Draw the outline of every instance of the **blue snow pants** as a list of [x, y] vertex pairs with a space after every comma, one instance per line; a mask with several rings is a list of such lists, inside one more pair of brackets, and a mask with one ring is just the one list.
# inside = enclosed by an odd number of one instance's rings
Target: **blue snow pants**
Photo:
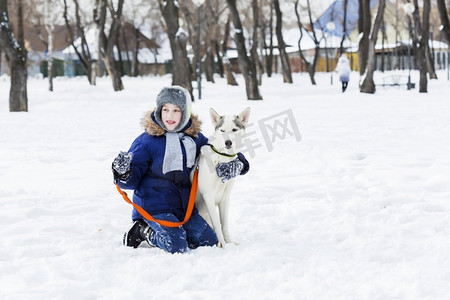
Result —
[[[186, 252], [188, 248], [194, 249], [200, 246], [214, 246], [218, 241], [217, 237], [213, 229], [208, 224], [199, 214], [196, 209], [192, 214], [188, 222], [182, 226], [173, 228], [171, 227], [166, 227], [152, 221], [144, 220], [154, 231], [154, 234], [151, 236], [150, 241], [153, 245], [171, 253], [182, 253]], [[153, 217], [158, 220], [163, 220], [175, 222], [180, 222], [172, 213], [155, 214]]]

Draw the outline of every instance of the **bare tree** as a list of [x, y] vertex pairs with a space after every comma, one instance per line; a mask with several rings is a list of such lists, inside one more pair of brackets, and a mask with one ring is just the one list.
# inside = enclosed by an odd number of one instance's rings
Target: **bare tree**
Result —
[[[131, 73], [133, 77], [137, 77], [139, 73], [139, 65], [138, 54], [140, 46], [140, 37], [141, 33], [140, 31], [140, 27], [138, 26], [139, 27], [134, 27], [135, 31], [135, 43], [134, 47], [133, 58], [131, 66]], [[156, 65], [156, 60], [155, 63]]]
[[54, 7], [50, 0], [45, 0], [44, 5], [44, 22], [48, 37], [48, 48], [47, 46], [48, 52], [48, 77], [49, 91], [53, 91], [53, 78], [54, 74], [53, 69], [53, 60], [54, 36], [53, 32], [55, 27], [55, 21], [53, 17], [52, 9]]
[[224, 75], [223, 53], [220, 46], [219, 42], [222, 36], [220, 28], [220, 18], [226, 10], [226, 4], [222, 6], [222, 1], [216, 1], [213, 6], [212, 2], [208, 2], [209, 5], [208, 21], [212, 30], [209, 30], [209, 39], [211, 42], [212, 51], [217, 61], [217, 72], [223, 79]]
[[[422, 34], [425, 26], [424, 19], [421, 19], [420, 13], [419, 4], [417, 0], [412, 0], [414, 7], [414, 11], [412, 15], [412, 20], [414, 21], [414, 25], [411, 31], [415, 56], [415, 65], [419, 67], [419, 72], [423, 72], [422, 71], [422, 66], [426, 66], [427, 70], [425, 74], [425, 80], [427, 71], [430, 75], [430, 79], [434, 77], [434, 72], [431, 66], [431, 64], [428, 60], [432, 58], [429, 57], [430, 49], [429, 51], [428, 41], [424, 43]], [[423, 79], [421, 73], [420, 80], [422, 83]], [[423, 11], [425, 14], [425, 3]], [[429, 19], [427, 25], [429, 28]], [[429, 36], [427, 32], [427, 40]], [[419, 82], [419, 87], [421, 85]], [[420, 93], [420, 87], [419, 88]]]
[[[124, 89], [124, 87], [121, 78], [121, 74], [116, 64], [114, 53], [114, 48], [117, 44], [120, 32], [121, 18], [124, 0], [118, 0], [117, 9], [114, 9], [112, 1], [108, 0], [97, 0], [97, 10], [94, 14], [99, 13], [93, 18], [96, 20], [99, 37], [99, 58], [101, 58], [105, 65], [108, 74], [112, 81], [114, 91], [119, 91]], [[105, 32], [106, 27], [105, 27], [107, 19], [107, 7], [111, 17], [111, 22], [108, 34]]]
[[[434, 60], [435, 60], [434, 54], [434, 50], [430, 47], [430, 43], [426, 42], [426, 52], [425, 50], [426, 60], [427, 70], [430, 79], [437, 79], [437, 77]], [[431, 18], [430, 20], [431, 7], [431, 3], [428, 4], [424, 4], [424, 14], [425, 12], [425, 7], [427, 11], [428, 9], [427, 15], [428, 13], [428, 29], [430, 28], [430, 24]], [[430, 41], [432, 45], [433, 42], [433, 35], [431, 31], [428, 31], [428, 38]]]
[[[316, 85], [315, 76], [316, 67], [320, 52], [320, 41], [317, 36], [313, 25], [311, 8], [309, 0], [307, 0], [307, 7], [309, 19], [309, 27], [311, 28], [311, 32], [307, 31], [304, 25], [301, 20], [299, 12], [299, 0], [296, 0], [294, 6], [295, 4], [295, 11], [297, 19], [298, 26], [300, 33], [300, 37], [298, 41], [299, 56], [306, 65], [307, 71], [310, 77], [311, 83], [312, 85]], [[309, 61], [304, 54], [301, 46], [301, 42], [304, 36], [304, 32], [307, 32], [308, 36], [312, 39], [315, 45], [315, 49], [314, 56], [312, 62]]]
[[[64, 11], [63, 15], [66, 27], [69, 33], [68, 38], [76, 54], [80, 61], [81, 65], [87, 76], [88, 81], [92, 85], [96, 85], [96, 70], [95, 61], [92, 56], [86, 39], [85, 32], [85, 24], [82, 24], [80, 13], [80, 8], [78, 0], [73, 0], [75, 8], [74, 14], [75, 16], [75, 33], [73, 27], [70, 23], [68, 11], [68, 7], [67, 0], [63, 0], [64, 6]], [[80, 44], [78, 47], [74, 44], [78, 37]]]
[[264, 16], [264, 12], [263, 8], [264, 2], [262, 2], [260, 10], [259, 8], [259, 13], [258, 20], [259, 18], [258, 38], [259, 53], [260, 55], [259, 66], [261, 74], [261, 76], [264, 74], [265, 70], [265, 63], [264, 65], [265, 59], [264, 55], [266, 48], [266, 44], [265, 42], [266, 36]]
[[[211, 1], [207, 1], [201, 6], [196, 8], [196, 13], [192, 13], [188, 7], [183, 6], [183, 11], [185, 16], [189, 21], [190, 26], [188, 26], [189, 30], [190, 42], [194, 50], [194, 67], [195, 73], [200, 72], [203, 70], [207, 81], [214, 83], [214, 58], [217, 57], [219, 62], [222, 60], [220, 54], [216, 53], [216, 47], [218, 47], [217, 37], [220, 37], [218, 24], [221, 12], [224, 10], [219, 7], [219, 2], [215, 2], [213, 7]], [[199, 78], [199, 74], [195, 74], [198, 80]]]
[[368, 48], [368, 60], [365, 64], [366, 68], [364, 75], [364, 79], [360, 91], [366, 93], [375, 93], [375, 86], [373, 78], [373, 74], [375, 70], [375, 64], [376, 60], [375, 51], [375, 47], [377, 39], [379, 29], [382, 24], [384, 14], [385, 6], [385, 0], [379, 0], [379, 4], [376, 17], [370, 33]]
[[[53, 91], [53, 79], [49, 71], [51, 70], [53, 72], [52, 62], [53, 62], [52, 56], [49, 54], [54, 50], [49, 48], [49, 43], [52, 38], [48, 35], [47, 28], [50, 29], [52, 35], [54, 30], [50, 28], [52, 25], [47, 26], [46, 24], [55, 20], [50, 16], [50, 12], [47, 1], [52, 1], [50, 0], [35, 0], [31, 3], [34, 5], [26, 8], [30, 14], [30, 18], [27, 19], [29, 24], [34, 30], [37, 36], [42, 44], [45, 48], [48, 59], [47, 70], [49, 87], [49, 91]], [[42, 29], [46, 30], [47, 36], [44, 35]], [[53, 24], [53, 28], [54, 28], [54, 21]]]
[[341, 56], [344, 52], [343, 46], [347, 33], [347, 16], [348, 0], [344, 0], [343, 7], [344, 12], [343, 19], [343, 27], [342, 38], [340, 44], [340, 54]]
[[[123, 45], [125, 49], [125, 55], [127, 59], [126, 64], [130, 66], [131, 70], [132, 60], [130, 56], [130, 50], [128, 38], [127, 39], [128, 35], [127, 29], [133, 28], [133, 35], [135, 39], [136, 37], [136, 32], [134, 27], [131, 23], [122, 22], [121, 26], [120, 27], [119, 38], [116, 46], [118, 51], [120, 63], [120, 71], [122, 76], [126, 75], [125, 74], [125, 70], [123, 64], [121, 48], [122, 44]], [[133, 53], [135, 52], [136, 49], [132, 49]], [[133, 76], [133, 75], [130, 71], [130, 76]], [[133, 60], [134, 58], [134, 53], [133, 55]], [[135, 78], [138, 75], [134, 76]]]
[[437, 0], [438, 8], [441, 21], [443, 28], [442, 26], [442, 31], [446, 39], [448, 44], [450, 44], [450, 25], [449, 16], [446, 5], [445, 0]]
[[8, 11], [7, 0], [0, 0], [0, 46], [5, 52], [10, 67], [11, 75], [11, 83], [9, 99], [9, 108], [11, 112], [28, 111], [27, 84], [27, 76], [28, 76], [26, 64], [27, 60], [27, 52], [24, 46], [23, 21], [23, 10], [22, 0], [18, 0], [17, 6], [18, 10], [18, 27], [17, 25], [18, 38], [16, 39], [12, 30], [8, 15]]
[[[180, 17], [184, 17], [183, 22], [187, 23], [185, 27], [188, 31], [187, 38], [189, 43], [192, 47], [193, 53], [193, 57], [192, 64], [190, 64], [189, 68], [191, 75], [191, 79], [195, 81], [200, 81], [200, 73], [202, 68], [201, 64], [202, 64], [201, 60], [202, 54], [201, 48], [202, 44], [202, 27], [200, 23], [205, 17], [204, 11], [202, 9], [202, 4], [200, 7], [191, 2], [182, 2], [183, 4], [179, 6], [182, 12]], [[199, 90], [200, 92], [201, 86], [201, 82], [197, 82]]]
[[[427, 93], [427, 75], [428, 71], [427, 58], [427, 52], [429, 52], [428, 39], [429, 41], [429, 22], [431, 5], [430, 4], [430, 0], [423, 0], [423, 5], [422, 26], [419, 40], [418, 59], [420, 75], [419, 90], [420, 93]], [[417, 0], [414, 1], [417, 3]]]
[[258, 52], [259, 44], [259, 26], [260, 28], [259, 14], [260, 10], [258, 4], [258, 0], [252, 0], [253, 22], [253, 27], [252, 46], [250, 50], [250, 54], [255, 64], [257, 75], [258, 85], [262, 85], [262, 76], [263, 70], [261, 62], [259, 56]]
[[[429, 74], [430, 79], [437, 79], [437, 76], [435, 72], [434, 65], [432, 61], [431, 53], [428, 41], [429, 37], [429, 26], [430, 4], [427, 5], [424, 1], [423, 12], [423, 16], [422, 20], [421, 20], [418, 0], [413, 0], [413, 2], [415, 9], [413, 13], [414, 26], [413, 37], [413, 45], [416, 55], [415, 57], [416, 61], [416, 65], [418, 65], [420, 71], [422, 61], [427, 68], [425, 72]], [[427, 27], [426, 35], [423, 34], [425, 29], [424, 27]], [[425, 14], [429, 15], [425, 18]], [[425, 76], [426, 79], [426, 73]]]
[[[272, 73], [273, 61], [273, 4], [274, 3], [270, 2], [270, 11], [268, 24], [269, 42], [269, 54], [267, 55], [265, 60], [266, 64], [267, 76], [271, 78]], [[264, 42], [265, 44], [265, 40], [264, 38]]]
[[220, 76], [222, 79], [224, 76], [224, 71], [223, 58], [220, 49], [219, 41], [217, 39], [213, 39], [215, 40], [212, 40], [214, 49], [214, 53], [217, 60], [217, 72]]
[[370, 0], [358, 0], [359, 4], [359, 10], [358, 29], [360, 33], [359, 50], [358, 52], [359, 62], [360, 75], [363, 75], [366, 69], [369, 56], [369, 39], [371, 28], [371, 24], [372, 22], [371, 17], [370, 4]]
[[172, 85], [180, 85], [189, 91], [193, 98], [193, 90], [191, 80], [191, 75], [189, 61], [187, 56], [186, 43], [187, 37], [184, 32], [180, 31], [179, 20], [179, 11], [178, 2], [174, 0], [159, 0], [160, 8], [166, 24], [166, 29], [169, 39], [172, 55]]
[[224, 77], [225, 73], [225, 69], [223, 59], [223, 53], [221, 43], [224, 35], [221, 30], [221, 26], [226, 22], [222, 22], [229, 19], [229, 14], [227, 18], [223, 17], [228, 10], [227, 4], [220, 0], [216, 0], [215, 3], [210, 5], [210, 12], [208, 15], [215, 29], [210, 31], [210, 38], [214, 48], [214, 53], [216, 57], [217, 63], [217, 72], [219, 73], [220, 77]]
[[[139, 62], [138, 58], [140, 49], [142, 44], [147, 39], [143, 39], [142, 28], [146, 25], [150, 24], [153, 26], [158, 25], [161, 16], [158, 5], [153, 2], [145, 0], [134, 0], [130, 1], [128, 0], [124, 2], [121, 31], [121, 39], [126, 50], [127, 57], [130, 64], [131, 72], [131, 76], [136, 77], [139, 73]], [[148, 47], [152, 54], [155, 50], [151, 47]], [[130, 51], [133, 57], [129, 58], [129, 53]]]
[[255, 63], [249, 59], [246, 48], [242, 25], [236, 5], [236, 0], [227, 0], [228, 5], [235, 30], [235, 35], [234, 39], [237, 47], [238, 56], [238, 60], [240, 68], [245, 80], [247, 97], [248, 100], [262, 100], [262, 97], [259, 92], [258, 86], [258, 82], [256, 76], [256, 70]]
[[222, 44], [223, 62], [224, 70], [227, 80], [227, 84], [229, 85], [236, 86], [238, 85], [231, 67], [231, 64], [228, 58], [227, 53], [227, 47], [230, 31], [231, 16], [229, 16], [226, 23], [224, 36]]
[[219, 73], [223, 78], [223, 71], [222, 58], [219, 49], [218, 38], [220, 38], [220, 31], [219, 22], [221, 14], [223, 14], [225, 5], [221, 5], [220, 1], [215, 1], [213, 4], [211, 0], [206, 2], [204, 22], [206, 22], [206, 26], [203, 26], [205, 37], [205, 51], [204, 68], [207, 81], [214, 83], [214, 60], [217, 59], [217, 64]]
[[282, 14], [280, 9], [279, 0], [273, 0], [273, 3], [277, 19], [276, 22], [276, 32], [280, 57], [282, 68], [283, 75], [283, 79], [285, 83], [293, 83], [289, 59], [286, 50], [286, 45], [283, 38], [282, 29]]

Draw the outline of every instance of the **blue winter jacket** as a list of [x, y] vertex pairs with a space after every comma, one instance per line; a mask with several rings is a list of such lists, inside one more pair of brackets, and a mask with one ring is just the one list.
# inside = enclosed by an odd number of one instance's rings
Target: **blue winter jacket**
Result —
[[[187, 168], [186, 163], [186, 155], [185, 150], [182, 144], [183, 162], [183, 171], [174, 171], [163, 174], [162, 169], [165, 151], [166, 138], [164, 134], [166, 132], [156, 123], [153, 112], [147, 113], [142, 122], [146, 131], [136, 138], [130, 147], [129, 152], [133, 153], [132, 162], [132, 170], [130, 178], [125, 182], [119, 182], [119, 186], [124, 189], [134, 189], [133, 202], [144, 208], [149, 214], [153, 215], [161, 213], [171, 213], [177, 217], [181, 222], [184, 218], [188, 203], [191, 188], [190, 175], [192, 168]], [[196, 115], [192, 115], [189, 122], [182, 131], [183, 132], [193, 138], [197, 146], [197, 151], [196, 156], [199, 156], [200, 148], [209, 141], [200, 131], [201, 124]], [[133, 209], [132, 218], [134, 220], [142, 218], [139, 212]]]

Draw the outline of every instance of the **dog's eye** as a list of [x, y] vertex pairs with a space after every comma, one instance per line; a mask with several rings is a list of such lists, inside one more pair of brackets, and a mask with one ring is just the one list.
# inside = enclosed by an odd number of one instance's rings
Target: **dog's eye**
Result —
[[225, 132], [225, 130], [223, 129], [219, 130], [222, 132]]
[[233, 128], [232, 131], [235, 132], [239, 130], [237, 128]]

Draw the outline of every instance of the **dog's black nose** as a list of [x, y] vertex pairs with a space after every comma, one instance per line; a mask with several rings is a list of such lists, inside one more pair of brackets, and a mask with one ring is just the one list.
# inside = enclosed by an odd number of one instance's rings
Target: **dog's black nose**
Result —
[[230, 140], [226, 140], [225, 143], [225, 145], [227, 149], [231, 148], [232, 144], [232, 141]]

